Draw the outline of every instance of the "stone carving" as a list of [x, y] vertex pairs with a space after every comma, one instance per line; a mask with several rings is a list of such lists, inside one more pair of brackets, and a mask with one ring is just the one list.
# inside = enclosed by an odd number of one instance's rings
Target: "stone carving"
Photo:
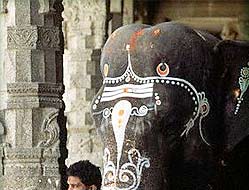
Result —
[[59, 174], [58, 170], [59, 170], [58, 164], [57, 163], [60, 156], [60, 154], [59, 149], [55, 148], [45, 148], [43, 152], [43, 161], [42, 165], [43, 171], [42, 169], [43, 176], [58, 176]]
[[97, 147], [96, 142], [98, 137], [97, 136], [95, 128], [89, 128], [88, 130], [88, 134], [87, 134], [81, 137], [83, 138], [79, 140], [81, 141], [78, 143], [79, 147], [79, 153], [80, 151], [81, 155], [83, 155], [87, 153], [93, 153], [94, 151]]
[[[67, 8], [63, 13], [66, 21], [69, 21], [70, 24], [74, 26], [82, 20], [83, 20], [90, 17], [91, 20], [96, 20], [101, 18], [105, 18], [105, 12], [106, 10], [102, 7], [105, 7], [105, 1], [99, 0], [89, 0], [85, 1], [77, 0], [65, 0], [67, 1], [63, 1], [65, 7]], [[103, 15], [103, 17], [99, 17], [91, 16], [92, 15]], [[86, 17], [86, 13], [91, 11], [91, 15], [90, 13], [88, 17]], [[94, 7], [94, 9], [91, 8]], [[81, 11], [84, 10], [86, 11]]]
[[60, 181], [57, 179], [52, 178], [48, 178], [44, 180], [39, 180], [39, 182], [43, 187], [47, 187], [44, 189], [59, 190], [60, 188]]
[[40, 5], [39, 12], [40, 13], [46, 13], [53, 12], [57, 11], [53, 8], [54, 2], [57, 0], [39, 0]]
[[19, 96], [36, 94], [42, 95], [43, 93], [44, 95], [46, 94], [50, 96], [54, 95], [55, 96], [61, 95], [63, 92], [63, 85], [58, 83], [27, 83], [21, 82], [23, 83], [8, 83], [7, 86], [7, 92], [12, 95]]
[[0, 3], [0, 13], [8, 13], [7, 4], [8, 4], [8, 0], [1, 0]]
[[50, 147], [56, 143], [59, 139], [59, 128], [58, 124], [56, 120], [58, 115], [58, 111], [57, 111], [50, 113], [44, 120], [42, 126], [42, 131], [47, 134], [48, 134], [46, 140], [41, 141], [38, 145], [38, 147]]
[[41, 149], [39, 148], [27, 149], [19, 148], [21, 149], [15, 148], [7, 148], [6, 146], [5, 151], [5, 158], [10, 160], [19, 159], [30, 159], [28, 158], [35, 159], [40, 159], [41, 157]]
[[6, 182], [4, 183], [5, 187], [9, 187], [5, 190], [37, 190], [44, 189], [55, 190], [59, 190], [60, 188], [60, 182], [57, 178], [49, 177], [44, 177], [46, 176], [40, 177], [36, 176], [32, 176], [32, 177], [25, 178], [21, 177], [17, 178], [16, 179], [15, 181], [11, 180], [5, 180]]
[[58, 98], [40, 97], [19, 97], [21, 98], [16, 97], [12, 97], [8, 99], [7, 103], [7, 107], [10, 108], [27, 108], [44, 107], [49, 107], [62, 108], [63, 106], [64, 105], [62, 100]]
[[62, 84], [52, 83], [8, 83], [7, 86], [7, 91], [9, 95], [9, 97], [7, 103], [9, 108], [27, 107], [38, 106], [46, 106], [51, 107], [62, 108], [63, 106], [63, 102], [61, 99], [61, 95], [63, 92], [63, 86]]
[[3, 147], [0, 146], [0, 185], [1, 183], [1, 177], [3, 174], [3, 163], [2, 165], [3, 161], [4, 154], [3, 151]]
[[4, 135], [4, 128], [1, 122], [0, 123], [0, 136]]
[[[16, 172], [11, 176], [19, 176], [16, 178], [27, 178], [27, 176], [32, 176], [38, 173], [40, 173], [43, 175], [39, 177], [42, 180], [38, 182], [44, 185], [44, 181], [44, 177], [50, 178], [48, 176], [53, 177], [56, 182], [52, 182], [52, 177], [50, 181], [45, 179], [45, 183], [54, 188], [54, 187], [58, 187], [59, 183], [58, 175], [59, 177], [58, 166], [57, 161], [59, 157], [59, 150], [52, 151], [51, 149], [36, 148], [28, 149], [21, 149], [6, 148], [5, 151], [5, 157], [6, 163], [4, 167], [5, 167], [5, 172], [6, 176], [8, 176], [14, 171]], [[37, 183], [33, 183], [34, 187], [36, 187]], [[15, 164], [18, 162], [20, 164]], [[27, 187], [31, 187], [33, 186], [29, 186]]]
[[37, 43], [38, 47], [42, 49], [43, 48], [54, 48], [58, 49], [60, 44], [60, 35], [59, 33], [60, 31], [58, 27], [54, 27], [52, 28], [39, 28], [38, 34], [39, 38]]
[[8, 32], [7, 36], [8, 48], [11, 49], [33, 49], [54, 48], [58, 49], [60, 44], [60, 39], [59, 28], [57, 27], [47, 27], [32, 26], [24, 28], [8, 27]]
[[11, 177], [16, 178], [18, 177], [23, 178], [34, 175], [38, 173], [41, 173], [42, 169], [41, 168], [41, 160], [42, 152], [40, 148], [31, 148], [33, 149], [27, 148], [4, 148], [4, 161], [5, 159], [4, 166], [4, 177], [5, 175], [7, 179], [8, 177], [8, 181], [11, 181]]
[[33, 26], [32, 27], [26, 28], [20, 28], [12, 27], [8, 27], [7, 32], [7, 38], [8, 48], [14, 49], [17, 48], [32, 48], [32, 49], [36, 47], [36, 42], [38, 38], [37, 29], [37, 27]]

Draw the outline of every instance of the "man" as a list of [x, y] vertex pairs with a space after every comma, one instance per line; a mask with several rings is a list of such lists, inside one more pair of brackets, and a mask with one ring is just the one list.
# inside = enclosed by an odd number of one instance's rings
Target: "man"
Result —
[[67, 180], [68, 186], [69, 184], [68, 190], [100, 190], [102, 178], [101, 180], [101, 173], [99, 167], [96, 166], [87, 160], [82, 160], [84, 161], [80, 161], [73, 164], [67, 169], [67, 174], [68, 178]]

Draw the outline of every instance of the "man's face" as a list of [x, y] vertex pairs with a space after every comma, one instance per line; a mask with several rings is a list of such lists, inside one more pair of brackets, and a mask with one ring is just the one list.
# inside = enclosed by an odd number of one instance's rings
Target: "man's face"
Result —
[[69, 186], [68, 190], [87, 190], [86, 184], [85, 186], [81, 181], [79, 177], [75, 176], [69, 176], [67, 182]]

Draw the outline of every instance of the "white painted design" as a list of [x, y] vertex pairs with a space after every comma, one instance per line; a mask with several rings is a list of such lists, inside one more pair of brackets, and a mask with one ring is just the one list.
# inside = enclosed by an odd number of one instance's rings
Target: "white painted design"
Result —
[[103, 93], [101, 101], [102, 101], [102, 103], [104, 98], [109, 97], [115, 96], [121, 94], [125, 95], [125, 94], [129, 93], [136, 94], [138, 97], [139, 98], [141, 94], [148, 93], [148, 94], [153, 92], [153, 88], [143, 89], [139, 89], [127, 88], [123, 88], [125, 89], [114, 91], [108, 92], [104, 91], [104, 93]]
[[202, 132], [202, 128], [201, 123], [202, 119], [208, 115], [210, 108], [208, 101], [209, 100], [205, 97], [205, 93], [203, 92], [199, 93], [198, 94], [198, 106], [196, 110], [197, 110], [197, 114], [195, 111], [194, 114], [195, 116], [189, 120], [185, 126], [186, 126], [185, 130], [184, 130], [181, 135], [182, 137], [185, 133], [187, 137], [189, 131], [193, 128], [195, 120], [199, 117], [199, 132], [202, 139], [207, 145], [210, 145], [206, 140], [203, 135]]
[[[140, 108], [136, 107], [132, 107], [131, 116], [135, 116], [142, 117], [146, 115], [147, 115], [148, 111], [150, 111], [154, 110], [154, 107], [148, 108], [147, 106], [143, 105]], [[109, 108], [105, 108], [104, 110], [98, 112], [94, 112], [93, 115], [98, 115], [102, 113], [102, 114], [105, 119], [109, 118], [112, 114], [113, 107], [112, 106], [109, 110]]]
[[121, 93], [123, 94], [118, 94], [114, 96], [108, 97], [102, 97], [101, 102], [111, 101], [116, 99], [125, 97], [140, 98], [148, 98], [153, 96], [153, 93], [136, 94], [132, 93]]
[[160, 100], [156, 100], [156, 105], [161, 105], [161, 101]]
[[138, 90], [151, 89], [153, 90], [153, 83], [149, 83], [149, 84], [138, 85], [130, 84], [126, 84], [118, 86], [110, 87], [106, 87], [104, 88], [104, 92], [108, 92], [122, 90], [125, 88], [129, 88], [131, 89]]
[[[121, 76], [113, 78], [105, 77], [103, 81], [104, 84], [112, 84], [120, 82], [125, 82], [125, 78], [129, 78], [129, 83], [132, 79], [136, 82], [140, 83], [140, 85], [128, 84], [124, 84], [117, 86], [112, 87], [112, 86], [104, 86], [104, 92], [101, 98], [101, 102], [111, 101], [120, 98], [128, 97], [137, 98], [148, 98], [153, 97], [153, 88], [154, 82], [161, 82], [161, 84], [176, 86], [180, 87], [186, 90], [189, 94], [195, 106], [193, 110], [192, 116], [189, 120], [185, 125], [186, 129], [182, 132], [181, 137], [185, 134], [188, 135], [189, 130], [193, 128], [196, 120], [199, 118], [199, 128], [201, 129], [201, 125], [200, 121], [201, 121], [203, 117], [207, 116], [208, 112], [204, 114], [201, 111], [203, 103], [204, 101], [207, 108], [206, 110], [210, 110], [209, 104], [204, 92], [199, 93], [191, 83], [183, 79], [179, 78], [164, 76], [159, 77], [155, 76], [149, 77], [140, 77], [133, 71], [131, 61], [130, 53], [129, 48], [129, 43], [126, 47], [128, 54], [128, 65], [126, 70]], [[159, 99], [155, 101], [154, 111], [157, 112], [157, 106], [161, 106], [161, 100]], [[200, 130], [200, 134], [204, 142], [206, 143], [206, 141], [203, 137], [202, 133]]]
[[97, 107], [97, 105], [95, 103], [93, 106], [94, 111]]
[[[144, 167], [148, 168], [150, 167], [150, 163], [149, 159], [141, 156], [140, 152], [136, 149], [130, 149], [127, 154], [128, 154], [128, 162], [124, 163], [121, 167], [116, 167], [113, 161], [111, 161], [111, 157], [110, 152], [108, 148], [105, 148], [104, 153], [104, 170], [103, 175], [102, 190], [135, 190], [139, 187], [141, 180], [142, 175], [142, 171]], [[122, 184], [122, 187], [118, 186], [118, 184]]]
[[206, 39], [199, 31], [195, 30], [194, 30], [198, 36], [200, 36], [205, 42], [206, 40]]
[[130, 82], [130, 80], [131, 80], [129, 76], [127, 76], [125, 80], [126, 82]]
[[[243, 100], [243, 96], [244, 94], [247, 90], [249, 86], [249, 67], [244, 67], [241, 70], [239, 80], [240, 91], [240, 95], [237, 99], [237, 103], [234, 114], [237, 115], [241, 104]], [[247, 63], [248, 65], [249, 66], [249, 62]]]
[[[141, 179], [143, 166], [149, 168], [150, 164], [149, 159], [142, 157], [140, 153], [137, 149], [130, 149], [128, 152], [128, 158], [129, 162], [125, 163], [120, 167], [120, 162], [122, 154], [126, 128], [129, 120], [130, 116], [145, 116], [149, 109], [144, 105], [139, 108], [135, 107], [132, 108], [132, 106], [130, 102], [126, 100], [121, 100], [116, 103], [112, 109], [105, 108], [103, 112], [103, 117], [106, 118], [111, 115], [111, 121], [113, 129], [115, 139], [117, 147], [117, 155], [116, 166], [110, 157], [110, 152], [108, 148], [105, 148], [104, 155], [104, 173], [102, 190], [136, 190], [139, 186]], [[126, 183], [127, 187], [119, 187], [116, 185], [121, 183]]]
[[125, 130], [129, 119], [131, 114], [132, 109], [131, 109], [132, 107], [130, 102], [126, 100], [122, 100], [115, 104], [114, 108], [113, 106], [112, 116], [112, 120], [111, 118], [114, 134], [117, 146], [117, 167], [119, 167], [119, 164], [122, 152], [124, 139], [125, 135]]
[[153, 83], [149, 83], [149, 84], [136, 85], [130, 84], [124, 84], [119, 86], [109, 87], [105, 87], [102, 95], [101, 102], [109, 101], [114, 100], [118, 98], [125, 97], [144, 98], [152, 97], [153, 89]]
[[108, 109], [110, 108], [105, 108], [103, 111], [103, 116], [106, 120], [111, 114], [111, 112], [113, 108]]
[[148, 108], [148, 107], [144, 105], [142, 106], [138, 109], [137, 107], [133, 107], [132, 110], [131, 116], [132, 115], [133, 116], [134, 115], [139, 117], [143, 117], [143, 116], [147, 115], [147, 114], [149, 110], [153, 110], [153, 108], [149, 109]]

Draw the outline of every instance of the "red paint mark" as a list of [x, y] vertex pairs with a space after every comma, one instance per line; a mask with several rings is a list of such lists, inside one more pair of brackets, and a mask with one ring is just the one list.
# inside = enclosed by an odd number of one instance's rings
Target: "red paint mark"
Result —
[[138, 37], [143, 35], [144, 34], [144, 30], [143, 29], [139, 29], [141, 30], [134, 32], [131, 36], [129, 42], [131, 51], [133, 48], [134, 50], [136, 46], [136, 42]]
[[112, 53], [112, 49], [110, 48], [105, 48], [104, 50], [105, 54], [111, 54]]
[[206, 112], [207, 111], [207, 107], [208, 106], [204, 105], [202, 107], [203, 112]]
[[169, 74], [169, 66], [165, 63], [161, 63], [157, 66], [156, 70], [159, 76], [165, 77], [166, 76]]

